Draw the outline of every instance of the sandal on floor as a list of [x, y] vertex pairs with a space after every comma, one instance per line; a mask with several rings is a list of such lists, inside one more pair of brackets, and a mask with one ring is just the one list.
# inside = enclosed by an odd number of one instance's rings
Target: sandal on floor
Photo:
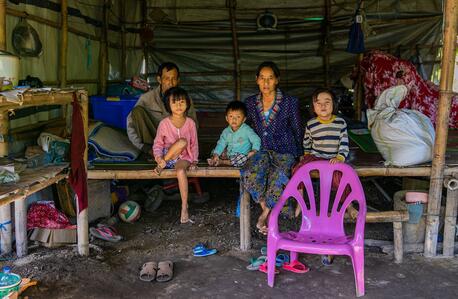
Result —
[[[262, 272], [267, 274], [268, 265], [266, 261], [265, 263], [264, 263], [260, 265], [258, 270]], [[279, 270], [275, 269], [275, 274], [279, 274], [280, 272]]]
[[159, 282], [165, 282], [170, 281], [173, 277], [173, 262], [171, 261], [161, 261], [163, 262], [159, 262], [158, 267], [156, 278], [156, 281]]
[[122, 236], [118, 235], [114, 230], [109, 227], [105, 226], [100, 226], [96, 228], [92, 226], [89, 230], [91, 235], [95, 237], [106, 241], [115, 242], [122, 240]]
[[285, 254], [281, 253], [282, 254], [278, 254], [276, 258], [276, 267], [280, 267], [285, 263], [289, 262], [289, 256]]
[[148, 262], [144, 263], [140, 271], [139, 278], [143, 281], [150, 282], [156, 279], [156, 275], [158, 268], [158, 267], [157, 263], [153, 261], [154, 262]]
[[297, 260], [290, 263], [286, 262], [285, 262], [282, 267], [285, 270], [290, 271], [294, 273], [300, 273], [300, 274], [309, 272], [310, 268], [309, 268]]
[[208, 249], [202, 244], [197, 244], [193, 249], [193, 255], [197, 257], [203, 257], [215, 254], [217, 253], [217, 250], [215, 249]]
[[261, 265], [267, 261], [267, 257], [265, 256], [261, 256], [257, 258], [253, 258], [250, 260], [250, 264], [246, 267], [247, 270], [254, 271], [259, 270], [260, 265]]

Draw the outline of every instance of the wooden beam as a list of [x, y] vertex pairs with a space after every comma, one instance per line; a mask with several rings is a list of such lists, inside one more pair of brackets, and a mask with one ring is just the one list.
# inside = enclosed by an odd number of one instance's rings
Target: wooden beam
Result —
[[119, 9], [121, 32], [121, 79], [124, 80], [126, 79], [126, 71], [127, 67], [126, 54], [126, 34], [125, 30], [126, 14], [126, 7], [127, 1], [120, 1], [119, 5]]
[[[147, 4], [147, 0], [142, 0], [141, 4], [142, 6], [142, 10], [141, 8], [142, 14], [142, 27], [145, 31], [146, 33], [147, 23], [147, 8], [148, 10]], [[143, 49], [145, 64], [145, 73], [148, 73], [149, 65], [149, 45], [147, 41], [146, 41], [142, 43]]]
[[101, 31], [101, 38], [99, 54], [99, 80], [98, 93], [101, 95], [105, 95], [106, 93], [107, 80], [108, 58], [107, 40], [108, 28], [108, 9], [110, 4], [110, 0], [104, 0], [103, 9], [103, 27]]
[[[83, 256], [89, 255], [89, 242], [88, 219], [88, 207], [82, 211], [80, 211], [78, 206], [77, 213], [77, 217], [78, 253]], [[88, 140], [88, 96], [86, 90], [78, 94], [81, 109], [81, 113], [83, 121], [83, 128], [85, 140], [86, 147], [85, 148], [84, 157], [83, 157], [86, 170], [87, 172], [88, 158], [88, 146], [87, 148]]]
[[238, 40], [236, 25], [236, 0], [229, 0], [229, 11], [231, 27], [232, 41], [234, 68], [233, 74], [234, 78], [234, 100], [241, 101], [241, 73], [240, 58], [240, 54]]
[[443, 251], [444, 256], [454, 257], [455, 240], [456, 232], [457, 215], [458, 203], [458, 179], [449, 179], [444, 182], [447, 188], [446, 207], [445, 211], [444, 228]]
[[330, 88], [330, 80], [329, 76], [330, 70], [330, 55], [331, 49], [330, 45], [331, 41], [330, 37], [331, 27], [331, 0], [324, 0], [324, 15], [325, 17], [323, 21], [322, 36], [322, 45], [321, 43], [323, 60], [324, 81], [325, 87]]
[[428, 209], [426, 224], [426, 231], [424, 253], [425, 257], [432, 257], [436, 255], [437, 249], [437, 241], [439, 225], [439, 217], [444, 174], [445, 154], [447, 143], [449, 119], [451, 104], [455, 61], [458, 14], [458, 0], [445, 0], [443, 5], [444, 9], [444, 26], [441, 71], [439, 105], [436, 120], [436, 134], [431, 174], [429, 194]]
[[0, 157], [7, 157], [8, 155], [8, 143], [9, 125], [9, 121], [8, 112], [6, 109], [1, 111], [0, 112]]
[[240, 249], [243, 251], [248, 251], [251, 247], [251, 241], [250, 220], [251, 216], [250, 205], [250, 194], [246, 191], [244, 191], [242, 197], [240, 201]]
[[66, 87], [67, 73], [67, 60], [68, 38], [68, 5], [67, 0], [61, 0], [61, 33], [60, 56], [60, 64], [59, 68], [60, 88]]
[[6, 0], [0, 0], [0, 51], [6, 51]]

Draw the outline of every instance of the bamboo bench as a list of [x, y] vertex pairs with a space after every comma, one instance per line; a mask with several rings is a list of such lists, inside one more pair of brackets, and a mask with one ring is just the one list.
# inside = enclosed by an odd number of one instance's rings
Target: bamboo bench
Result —
[[[115, 179], [119, 180], [132, 179], [157, 179], [176, 178], [176, 174], [174, 170], [164, 170], [159, 176], [152, 172], [152, 166], [147, 169], [137, 169], [133, 170], [119, 169], [90, 169], [88, 172], [88, 179]], [[392, 222], [394, 231], [394, 246], [395, 250], [394, 257], [396, 262], [401, 262], [403, 257], [402, 222], [408, 221], [408, 211], [388, 211], [384, 212], [367, 212], [366, 223], [385, 223]], [[354, 166], [359, 176], [429, 176], [432, 168], [429, 166], [422, 166], [403, 168], [379, 166], [378, 167], [362, 166]], [[251, 246], [250, 215], [250, 195], [245, 191], [241, 199], [240, 210], [240, 247], [242, 251], [247, 251]], [[208, 167], [204, 166], [188, 172], [188, 177], [213, 178], [240, 178], [240, 173], [237, 168], [229, 167]], [[445, 167], [444, 175], [450, 175], [458, 172], [458, 166]]]

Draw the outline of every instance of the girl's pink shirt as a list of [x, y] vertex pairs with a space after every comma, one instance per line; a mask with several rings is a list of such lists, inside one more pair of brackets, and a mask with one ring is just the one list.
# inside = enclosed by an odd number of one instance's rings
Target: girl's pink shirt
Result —
[[159, 123], [159, 124], [153, 146], [153, 153], [154, 157], [163, 156], [163, 149], [168, 149], [173, 144], [180, 138], [183, 138], [187, 140], [187, 147], [183, 151], [179, 157], [179, 159], [186, 160], [192, 163], [198, 161], [198, 146], [197, 131], [195, 123], [191, 118], [187, 117], [185, 122], [183, 126], [179, 129], [174, 126], [168, 116]]

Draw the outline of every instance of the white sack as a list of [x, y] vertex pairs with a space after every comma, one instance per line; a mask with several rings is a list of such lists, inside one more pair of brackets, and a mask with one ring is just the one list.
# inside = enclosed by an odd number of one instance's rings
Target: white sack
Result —
[[373, 139], [379, 151], [385, 160], [385, 165], [408, 166], [428, 162], [432, 160], [432, 155], [434, 143], [435, 133], [433, 126], [429, 118], [417, 111], [408, 109], [398, 109], [399, 104], [403, 100], [407, 93], [407, 87], [403, 85], [401, 85], [385, 89], [377, 100], [374, 109], [367, 109], [368, 124]]

